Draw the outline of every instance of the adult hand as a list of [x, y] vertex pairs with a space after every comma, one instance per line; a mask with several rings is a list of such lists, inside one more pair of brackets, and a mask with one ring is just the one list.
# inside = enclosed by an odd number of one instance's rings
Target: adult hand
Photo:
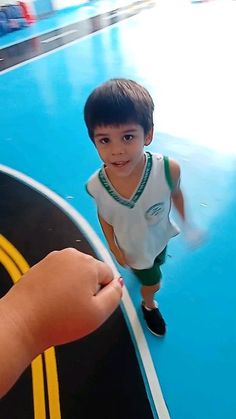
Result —
[[66, 343], [80, 338], [90, 333], [99, 327], [112, 313], [119, 304], [122, 294], [122, 280], [113, 278], [112, 270], [108, 265], [74, 249], [66, 249], [53, 252], [29, 270], [21, 279], [0, 301], [0, 397], [9, 389], [33, 358], [50, 346]]

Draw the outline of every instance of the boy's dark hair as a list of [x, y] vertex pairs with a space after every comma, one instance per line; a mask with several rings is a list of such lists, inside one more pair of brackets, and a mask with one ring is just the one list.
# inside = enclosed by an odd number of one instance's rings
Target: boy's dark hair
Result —
[[154, 103], [149, 93], [145, 88], [134, 81], [126, 79], [111, 79], [98, 87], [91, 93], [86, 102], [84, 109], [84, 117], [90, 138], [93, 140], [94, 130], [97, 126], [106, 125], [118, 125], [131, 122], [139, 124], [143, 127], [145, 135], [148, 133], [153, 126], [153, 119]]

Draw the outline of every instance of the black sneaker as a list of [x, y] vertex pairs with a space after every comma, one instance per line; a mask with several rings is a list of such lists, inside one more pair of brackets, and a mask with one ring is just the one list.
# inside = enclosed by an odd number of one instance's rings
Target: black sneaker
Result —
[[147, 309], [144, 304], [143, 302], [142, 305], [141, 305], [145, 321], [146, 321], [148, 329], [155, 335], [158, 336], [164, 336], [166, 332], [166, 325], [164, 320], [158, 308], [157, 307], [153, 309]]

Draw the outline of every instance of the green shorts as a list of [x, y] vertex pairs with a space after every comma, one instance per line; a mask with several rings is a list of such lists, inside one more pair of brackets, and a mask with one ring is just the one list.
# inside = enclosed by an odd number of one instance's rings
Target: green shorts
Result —
[[155, 258], [153, 266], [151, 268], [140, 270], [135, 269], [131, 268], [134, 273], [138, 278], [142, 285], [147, 286], [155, 285], [159, 283], [162, 277], [162, 274], [160, 269], [160, 265], [161, 265], [165, 262], [166, 254], [167, 247], [165, 247], [161, 253]]

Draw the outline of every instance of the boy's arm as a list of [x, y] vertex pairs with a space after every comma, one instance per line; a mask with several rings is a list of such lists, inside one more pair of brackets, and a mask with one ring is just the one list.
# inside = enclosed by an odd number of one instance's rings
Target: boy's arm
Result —
[[119, 247], [117, 245], [114, 239], [114, 232], [113, 227], [109, 224], [102, 218], [100, 214], [98, 214], [99, 221], [106, 239], [110, 249], [113, 254], [118, 262], [121, 266], [127, 266], [124, 254], [123, 253]]
[[178, 163], [174, 160], [169, 159], [169, 166], [172, 183], [172, 187], [171, 198], [174, 205], [177, 211], [180, 216], [182, 224], [182, 228], [185, 238], [191, 247], [195, 248], [201, 245], [204, 240], [204, 235], [202, 231], [195, 227], [186, 215], [184, 197], [180, 187], [180, 167]]
[[180, 216], [183, 223], [185, 223], [186, 219], [185, 208], [184, 197], [182, 191], [180, 187], [180, 167], [178, 163], [174, 160], [170, 159], [169, 161], [169, 165], [172, 183], [173, 185], [171, 194], [171, 198], [174, 205]]

